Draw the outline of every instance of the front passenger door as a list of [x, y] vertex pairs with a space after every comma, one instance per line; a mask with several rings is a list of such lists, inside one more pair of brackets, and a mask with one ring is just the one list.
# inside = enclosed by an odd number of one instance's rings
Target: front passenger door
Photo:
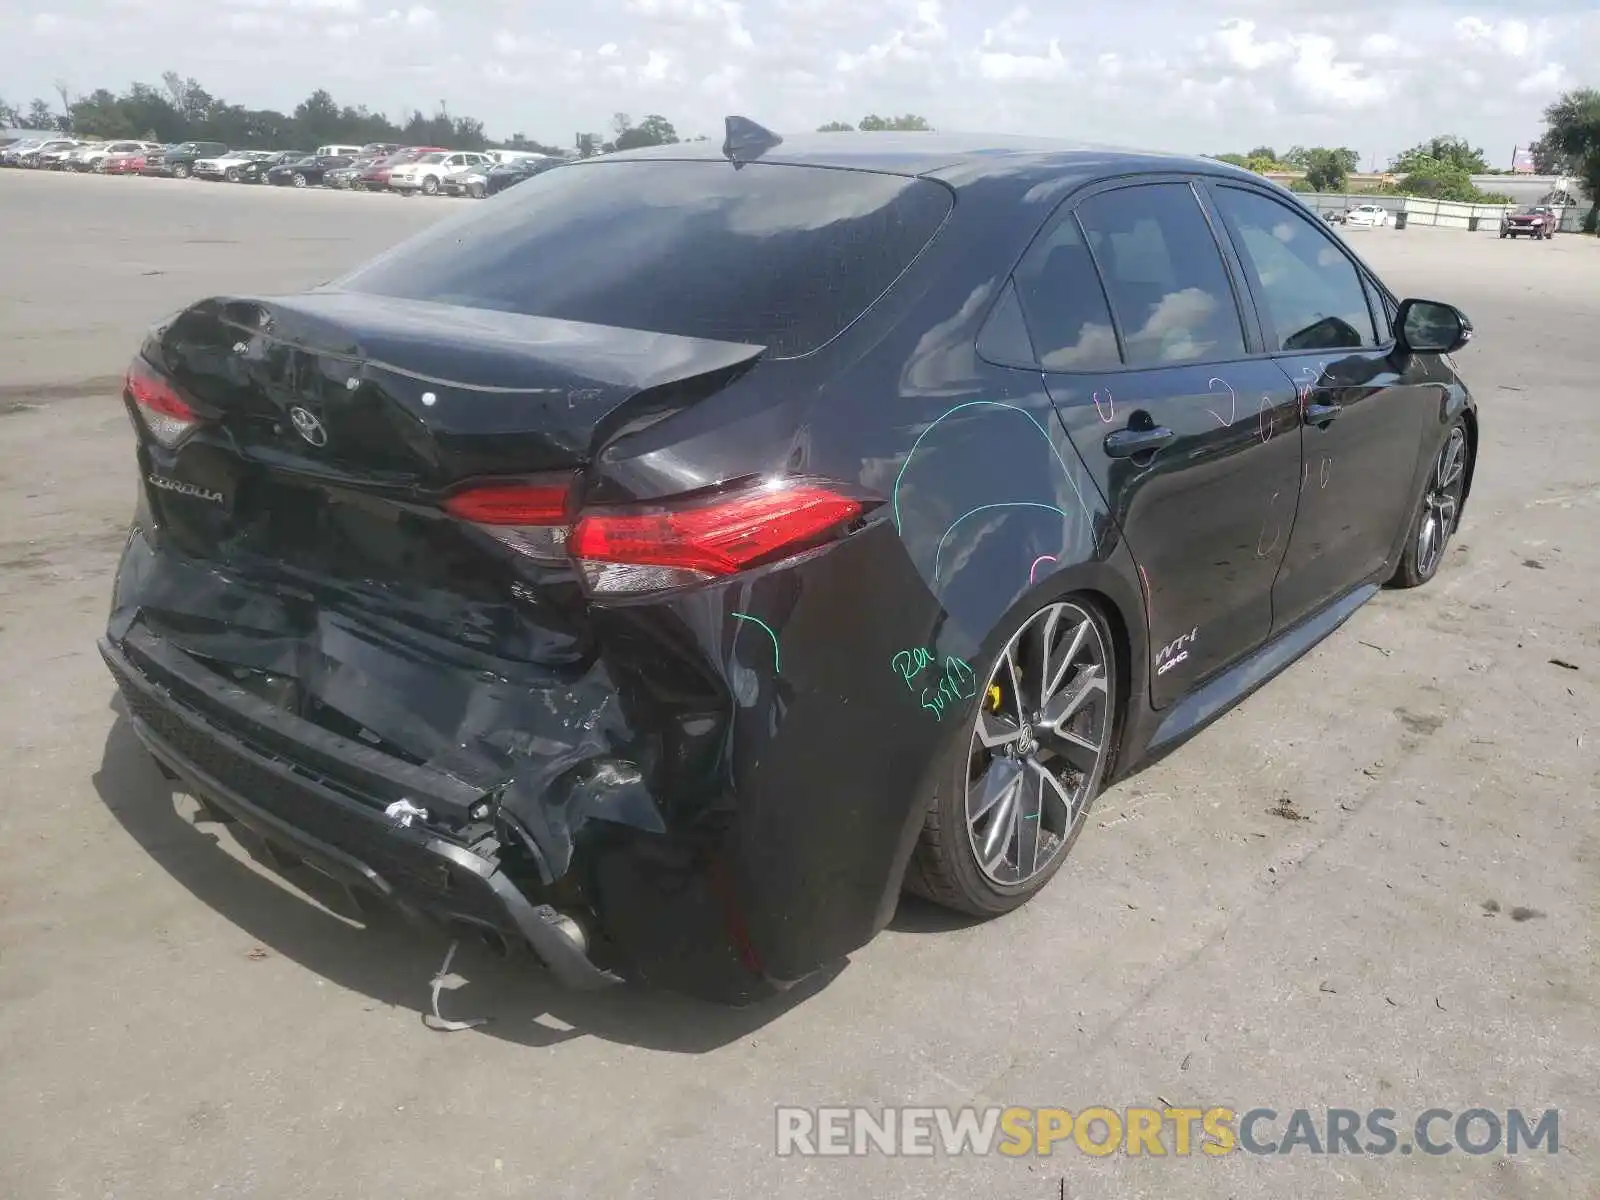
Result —
[[1338, 238], [1285, 201], [1248, 186], [1213, 182], [1211, 192], [1236, 247], [1276, 362], [1300, 390], [1305, 462], [1298, 488], [1298, 515], [1273, 594], [1275, 627], [1280, 630], [1306, 617], [1360, 583], [1383, 571], [1416, 498], [1419, 447], [1430, 407], [1437, 404], [1437, 386], [1426, 383], [1412, 359], [1397, 364], [1385, 314], [1373, 313], [1361, 272]]

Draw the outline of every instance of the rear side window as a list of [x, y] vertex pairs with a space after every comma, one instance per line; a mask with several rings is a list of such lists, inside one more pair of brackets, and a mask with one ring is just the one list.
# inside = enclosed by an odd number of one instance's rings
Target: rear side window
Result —
[[1076, 210], [1104, 282], [1122, 339], [1124, 361], [1131, 367], [1149, 367], [1241, 357], [1246, 352], [1243, 326], [1221, 254], [1195, 194], [1186, 183], [1162, 183], [1121, 188], [1089, 197]]
[[1275, 349], [1290, 351], [1372, 347], [1376, 345], [1374, 326], [1363, 284], [1353, 264], [1317, 223], [1269, 197], [1230, 186], [1215, 188], [1216, 205], [1231, 229], [1246, 269], [1265, 306], [1276, 341]]
[[1122, 360], [1110, 309], [1091, 254], [1075, 217], [1069, 213], [1029, 251], [1013, 276], [1040, 366], [1047, 371], [1090, 371], [1120, 367]]
[[755, 162], [736, 170], [724, 161], [645, 160], [569, 164], [535, 175], [497, 200], [435, 226], [333, 284], [343, 290], [767, 346], [774, 358], [805, 354], [830, 340], [871, 306], [927, 245], [951, 209], [951, 194], [940, 183], [896, 175]]

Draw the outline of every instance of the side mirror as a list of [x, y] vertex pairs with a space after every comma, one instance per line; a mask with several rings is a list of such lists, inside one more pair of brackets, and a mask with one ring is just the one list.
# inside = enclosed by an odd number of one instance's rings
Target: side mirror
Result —
[[1420, 353], [1453, 353], [1467, 344], [1473, 336], [1473, 326], [1464, 313], [1450, 304], [1420, 299], [1406, 299], [1399, 305], [1394, 324], [1398, 344], [1404, 351]]

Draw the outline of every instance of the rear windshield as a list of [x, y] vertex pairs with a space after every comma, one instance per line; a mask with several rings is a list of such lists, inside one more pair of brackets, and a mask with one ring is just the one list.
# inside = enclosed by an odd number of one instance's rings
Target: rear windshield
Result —
[[332, 285], [343, 290], [767, 346], [774, 358], [802, 355], [826, 343], [872, 305], [925, 247], [951, 209], [951, 194], [941, 184], [905, 176], [756, 162], [735, 171], [727, 162], [653, 160], [566, 164], [534, 176], [494, 201], [436, 225]]

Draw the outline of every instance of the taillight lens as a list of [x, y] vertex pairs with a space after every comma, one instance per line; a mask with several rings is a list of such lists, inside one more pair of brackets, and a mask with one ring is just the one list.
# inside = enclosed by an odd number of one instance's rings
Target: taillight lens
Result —
[[862, 500], [817, 481], [787, 481], [695, 500], [644, 507], [593, 507], [572, 520], [573, 477], [550, 482], [490, 484], [469, 488], [444, 499], [443, 509], [531, 559], [547, 563], [575, 561], [593, 594], [637, 593], [689, 585], [794, 555], [830, 540], [868, 507]]
[[638, 592], [686, 585], [729, 574], [796, 554], [829, 540], [865, 510], [862, 500], [810, 481], [773, 484], [684, 504], [647, 509], [590, 509], [579, 518], [567, 547], [594, 593]]
[[135, 358], [126, 375], [125, 388], [135, 403], [142, 422], [152, 438], [167, 449], [175, 448], [196, 428], [201, 418], [177, 393], [173, 385], [141, 356]]
[[534, 560], [549, 563], [564, 563], [570, 525], [568, 506], [573, 479], [566, 477], [560, 480], [547, 482], [490, 484], [469, 488], [445, 499], [442, 507], [453, 516], [472, 523], [510, 548]]

